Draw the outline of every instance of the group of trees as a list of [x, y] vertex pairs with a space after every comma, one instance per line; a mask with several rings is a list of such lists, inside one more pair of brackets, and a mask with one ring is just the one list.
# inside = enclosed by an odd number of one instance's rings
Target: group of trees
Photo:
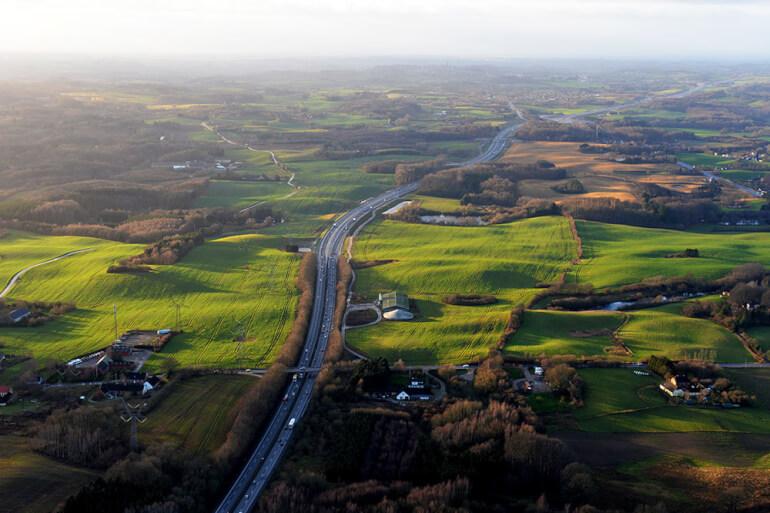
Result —
[[203, 236], [199, 231], [182, 235], [175, 235], [163, 238], [159, 241], [146, 247], [141, 254], [131, 257], [119, 263], [125, 267], [152, 265], [170, 265], [175, 263], [181, 259], [195, 247], [201, 245], [205, 240]]
[[[328, 513], [340, 511], [375, 513], [418, 513], [425, 512], [458, 513], [472, 511], [520, 511], [597, 513], [602, 511], [587, 504], [600, 503], [606, 507], [622, 508], [626, 501], [602, 494], [591, 469], [576, 462], [564, 443], [541, 433], [540, 421], [520, 396], [503, 393], [501, 388], [509, 383], [501, 358], [493, 357], [478, 368], [490, 370], [490, 379], [482, 378], [487, 384], [464, 389], [460, 394], [451, 386], [449, 397], [439, 404], [405, 408], [363, 402], [361, 383], [368, 378], [385, 379], [388, 374], [388, 362], [380, 361], [341, 364], [325, 371], [319, 379], [319, 397], [297, 432], [297, 439], [287, 460], [285, 472], [270, 485], [259, 501], [258, 512], [269, 513], [277, 511]], [[576, 382], [574, 371], [563, 373], [557, 365], [551, 377], [555, 383], [564, 381], [566, 390]], [[319, 462], [312, 473], [302, 471], [306, 461]], [[440, 373], [452, 380], [453, 371]]]
[[7, 220], [0, 219], [0, 226], [46, 234], [61, 235], [87, 236], [123, 242], [153, 242], [168, 236], [199, 232], [206, 236], [218, 234], [229, 229], [240, 228], [248, 228], [255, 229], [271, 225], [280, 215], [267, 206], [260, 206], [241, 212], [222, 208], [200, 209], [154, 210], [129, 218], [130, 213], [118, 210], [111, 210], [120, 221], [114, 224], [105, 222], [101, 224], [97, 223], [53, 224], [19, 219]]
[[117, 414], [110, 408], [79, 407], [71, 410], [63, 409], [55, 411], [46, 418], [37, 428], [32, 443], [33, 448], [54, 458], [78, 465], [100, 468], [106, 468], [126, 454], [127, 450], [124, 433], [125, 429]]
[[400, 163], [395, 166], [394, 170], [396, 183], [402, 185], [417, 181], [429, 174], [445, 167], [446, 161], [444, 157], [440, 157], [432, 160]]
[[[364, 380], [385, 378], [388, 374], [388, 362], [374, 361], [370, 363], [360, 363], [351, 369], [344, 366], [326, 375], [319, 402], [300, 428], [299, 437], [289, 464], [292, 468], [308, 456], [321, 463], [322, 474], [309, 479], [278, 480], [271, 485], [260, 501], [259, 511], [305, 511], [330, 512], [344, 509], [351, 512], [420, 511], [466, 512], [473, 503], [473, 509], [507, 506], [536, 499], [546, 489], [553, 493], [553, 500], [559, 502], [561, 470], [572, 460], [564, 444], [536, 433], [537, 418], [530, 409], [508, 402], [489, 400], [452, 399], [436, 408], [406, 410], [383, 406], [356, 406], [358, 385]], [[501, 489], [509, 490], [505, 495], [493, 491]], [[514, 490], [520, 493], [517, 499]]]
[[549, 367], [545, 370], [545, 380], [551, 387], [555, 394], [568, 399], [571, 404], [582, 405], [585, 385], [582, 379], [574, 368], [564, 363], [560, 363]]
[[652, 197], [648, 193], [641, 203], [620, 200], [612, 198], [573, 198], [562, 202], [562, 209], [576, 218], [602, 222], [619, 223], [637, 226], [654, 227], [667, 227], [682, 228], [704, 223], [716, 223], [723, 219], [723, 214], [719, 206], [712, 201], [703, 199], [692, 199], [666, 196]]
[[[557, 309], [574, 310], [593, 309], [617, 301], [625, 301], [636, 302], [651, 298], [680, 296], [699, 293], [709, 294], [729, 291], [740, 284], [765, 282], [766, 270], [763, 265], [755, 263], [740, 264], [720, 279], [710, 280], [690, 274], [672, 277], [657, 276], [644, 279], [640, 282], [602, 291], [594, 290], [591, 284], [567, 284], [549, 291], [550, 298], [549, 306]], [[739, 294], [737, 298], [744, 297]]]
[[739, 331], [752, 326], [763, 325], [770, 325], [770, 278], [762, 264], [746, 264], [738, 268], [720, 280], [716, 280], [716, 284], [721, 285], [721, 290], [726, 293], [723, 297], [715, 301], [707, 300], [690, 302], [684, 305], [682, 312], [685, 316], [711, 319], [734, 331]]
[[151, 446], [141, 453], [132, 453], [109, 468], [104, 476], [89, 484], [67, 500], [58, 513], [206, 513], [212, 509], [224, 483], [222, 468], [203, 456], [196, 456], [171, 446]]
[[460, 168], [447, 169], [428, 174], [423, 178], [420, 189], [422, 193], [434, 196], [454, 198], [460, 199], [462, 204], [483, 205], [491, 205], [503, 207], [513, 207], [516, 203], [518, 198], [517, 181], [525, 179], [557, 180], [565, 177], [565, 170], [556, 168], [547, 161], [530, 165], [506, 163], [489, 163]]
[[582, 194], [586, 192], [586, 190], [583, 184], [580, 180], [576, 179], [571, 179], [564, 183], [558, 184], [551, 188], [555, 191], [564, 194]]
[[674, 132], [635, 125], [630, 126], [615, 122], [603, 122], [599, 130], [593, 124], [571, 123], [560, 123], [552, 121], [538, 120], [533, 120], [522, 126], [517, 132], [517, 137], [524, 140], [567, 141], [610, 144], [625, 144], [632, 142], [639, 144], [676, 144], [682, 141], [689, 141], [697, 139], [693, 132], [681, 131]]

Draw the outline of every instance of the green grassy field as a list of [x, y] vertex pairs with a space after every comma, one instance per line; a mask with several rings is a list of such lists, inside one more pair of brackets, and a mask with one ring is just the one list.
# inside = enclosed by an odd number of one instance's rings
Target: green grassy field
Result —
[[376, 157], [328, 161], [314, 159], [310, 154], [293, 152], [283, 154], [279, 152], [279, 157], [295, 175], [294, 183], [299, 187], [293, 190], [286, 183], [264, 182], [242, 182], [212, 181], [207, 190], [197, 201], [196, 207], [222, 207], [241, 208], [263, 201], [281, 215], [287, 221], [267, 229], [267, 233], [292, 237], [305, 238], [316, 235], [326, 227], [333, 216], [349, 209], [360, 201], [378, 194], [393, 186], [393, 175], [367, 174], [361, 170], [362, 164], [374, 160], [411, 160], [428, 157], [422, 156], [390, 154]]
[[[282, 238], [261, 235], [232, 236], [211, 241], [195, 249], [180, 262], [171, 266], [157, 266], [151, 274], [141, 275], [109, 274], [105, 272], [110, 263], [139, 252], [143, 246], [80, 238], [67, 238], [66, 245], [57, 237], [26, 235], [22, 237], [25, 249], [36, 242], [42, 247], [55, 246], [57, 254], [71, 242], [73, 248], [92, 247], [92, 251], [31, 270], [12, 292], [11, 297], [30, 300], [74, 302], [78, 309], [54, 321], [35, 328], [1, 328], [0, 333], [6, 351], [46, 359], [66, 360], [108, 345], [114, 338], [112, 308], [117, 305], [119, 330], [173, 328], [175, 320], [174, 301], [181, 304], [181, 327], [186, 333], [173, 339], [162, 352], [147, 363], [151, 368], [160, 358], [172, 354], [185, 366], [259, 366], [271, 361], [288, 333], [296, 308], [297, 292], [294, 282], [298, 265], [297, 256], [281, 251]], [[22, 259], [16, 265], [6, 262], [7, 268], [19, 268], [30, 260]], [[246, 335], [242, 343], [235, 340], [242, 330]]]
[[410, 199], [419, 201], [423, 209], [446, 213], [454, 212], [460, 209], [461, 205], [459, 200], [450, 198], [443, 198], [432, 196], [416, 195]]
[[766, 326], [758, 326], [754, 327], [751, 327], [747, 329], [748, 334], [759, 341], [761, 346], [764, 347], [770, 348], [770, 327]]
[[725, 375], [750, 395], [755, 395], [757, 406], [770, 411], [770, 369], [765, 368], [759, 369], [725, 369]]
[[99, 476], [96, 471], [67, 465], [39, 454], [29, 449], [29, 438], [5, 435], [0, 437], [0, 501], [0, 511], [7, 513], [49, 513], [55, 505], [60, 504], [82, 487]]
[[58, 237], [48, 237], [44, 244], [42, 236], [13, 231], [0, 239], [0, 290], [4, 287], [15, 273], [28, 266], [48, 260], [68, 252], [92, 248], [100, 248], [110, 244], [105, 241], [87, 238], [66, 236]]
[[[580, 283], [590, 283], [599, 288], [610, 287], [639, 282], [645, 278], [656, 276], [682, 276], [689, 273], [702, 278], [718, 278], [739, 264], [754, 262], [767, 264], [770, 253], [770, 233], [697, 233], [671, 230], [644, 228], [585, 221], [577, 221], [578, 230], [583, 242], [584, 254], [583, 263], [578, 267], [577, 278]], [[668, 254], [680, 252], [687, 248], [697, 248], [700, 253], [700, 258], [665, 258]]]
[[531, 310], [524, 313], [522, 326], [505, 346], [505, 351], [519, 355], [539, 356], [543, 354], [548, 355], [573, 355], [580, 356], [601, 355], [605, 354], [605, 349], [612, 345], [611, 335], [623, 322], [624, 315], [616, 312], [574, 312], [543, 310]]
[[[418, 312], [414, 321], [400, 323], [384, 322], [373, 327], [351, 330], [347, 337], [348, 342], [371, 356], [384, 356], [392, 360], [402, 358], [409, 363], [458, 362], [484, 355], [500, 336], [512, 305], [526, 303], [537, 291], [536, 284], [552, 281], [568, 269], [576, 250], [565, 219], [558, 217], [542, 217], [500, 225], [480, 227], [451, 227], [411, 224], [388, 221], [372, 224], [361, 233], [354, 247], [354, 257], [358, 260], [395, 259], [393, 263], [357, 271], [356, 292], [375, 300], [379, 292], [399, 289], [416, 299]], [[452, 306], [441, 303], [442, 296], [452, 293], [495, 295], [499, 301], [496, 305], [474, 307]]]
[[[734, 160], [728, 159], [708, 153], [680, 153], [676, 155], [677, 160], [693, 165], [697, 166], [712, 167], [728, 165]], [[706, 131], [700, 131], [700, 133], [696, 133], [696, 135], [705, 136], [714, 135]]]
[[201, 208], [221, 207], [228, 208], [244, 208], [261, 201], [273, 201], [285, 197], [293, 192], [292, 188], [283, 182], [248, 182], [213, 180], [209, 184], [205, 194], [197, 200], [195, 206]]
[[[149, 412], [147, 422], [139, 426], [139, 438], [145, 443], [171, 443], [197, 454], [207, 454], [217, 449], [224, 441], [237, 413], [235, 407], [242, 396], [249, 388], [258, 382], [257, 378], [246, 376], [210, 375], [191, 378], [168, 385], [174, 388], [163, 400], [160, 405]], [[206, 423], [200, 420], [208, 419]]]
[[722, 362], [742, 362], [751, 358], [737, 337], [725, 328], [709, 320], [685, 317], [680, 315], [682, 304], [673, 304], [660, 307], [629, 312], [629, 321], [618, 331], [618, 336], [633, 352], [632, 359], [637, 361], [645, 359], [654, 354], [659, 356], [663, 355], [673, 359], [704, 359]]
[[661, 393], [656, 389], [659, 379], [653, 376], [638, 376], [628, 369], [580, 369], [580, 375], [585, 379], [587, 394], [584, 406], [575, 410], [574, 414], [579, 430], [595, 432], [682, 432], [705, 431], [752, 433], [770, 433], [770, 410], [765, 406], [727, 410], [668, 405]]
[[661, 307], [625, 312], [592, 311], [580, 312], [533, 310], [525, 312], [522, 326], [506, 345], [505, 350], [516, 355], [537, 356], [569, 355], [584, 356], [606, 355], [613, 344], [612, 332], [630, 349], [631, 354], [619, 354], [623, 359], [631, 361], [645, 360], [652, 355], [664, 355], [673, 359], [700, 358], [724, 362], [741, 362], [750, 357], [737, 338], [725, 328], [708, 320], [684, 317], [680, 314], [681, 304], [674, 304]]

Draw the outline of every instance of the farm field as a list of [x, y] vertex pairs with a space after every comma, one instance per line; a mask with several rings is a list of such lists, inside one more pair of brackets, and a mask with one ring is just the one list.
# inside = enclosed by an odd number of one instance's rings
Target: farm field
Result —
[[711, 409], [668, 405], [656, 387], [660, 380], [653, 376], [638, 376], [628, 369], [581, 369], [580, 374], [586, 382], [586, 398], [584, 406], [573, 411], [578, 430], [593, 432], [709, 432], [770, 433], [770, 409], [764, 406], [731, 410]]
[[[0, 332], [6, 351], [42, 359], [67, 360], [108, 345], [114, 338], [112, 314], [113, 305], [117, 305], [119, 331], [175, 327], [175, 302], [181, 305], [181, 328], [185, 333], [174, 338], [163, 351], [148, 361], [150, 368], [166, 355], [173, 355], [183, 366], [258, 366], [270, 362], [285, 338], [293, 320], [297, 297], [294, 281], [298, 267], [297, 256], [281, 251], [282, 239], [264, 235], [240, 235], [213, 240], [193, 250], [180, 262], [171, 266], [157, 266], [152, 273], [144, 275], [106, 274], [109, 263], [140, 252], [144, 246], [101, 241], [95, 239], [75, 238], [73, 247], [95, 247], [92, 251], [31, 270], [12, 292], [11, 296], [18, 299], [73, 302], [77, 309], [52, 322], [33, 328], [2, 328]], [[37, 236], [40, 245], [60, 244], [57, 237]], [[242, 331], [245, 337], [242, 342], [235, 341]]]
[[9, 435], [0, 436], [0, 498], [0, 513], [49, 513], [54, 506], [64, 501], [82, 487], [98, 477], [99, 473], [92, 470], [68, 465], [39, 454], [30, 449], [28, 438]]
[[567, 171], [570, 178], [578, 178], [585, 188], [586, 192], [581, 194], [564, 194], [554, 191], [552, 187], [563, 182], [546, 180], [523, 180], [519, 183], [521, 196], [549, 199], [559, 202], [579, 198], [612, 198], [624, 201], [639, 202], [637, 183], [654, 182], [674, 190], [685, 192], [691, 190], [705, 181], [701, 176], [670, 175], [666, 171], [666, 164], [629, 164], [615, 161], [611, 154], [583, 154], [579, 149], [580, 144], [575, 142], [514, 142], [501, 159], [502, 162], [533, 163], [544, 159]]
[[112, 244], [107, 241], [96, 239], [69, 236], [51, 237], [15, 231], [11, 231], [0, 239], [0, 288], [2, 290], [15, 273], [31, 265], [43, 262], [72, 251], [94, 248], [99, 248]]
[[752, 337], [757, 339], [763, 347], [768, 347], [770, 344], [770, 327], [766, 326], [755, 326], [747, 329], [747, 333]]
[[606, 354], [606, 349], [612, 346], [612, 333], [619, 328], [624, 319], [624, 315], [616, 312], [572, 312], [549, 310], [529, 310], [524, 313], [522, 326], [509, 340], [504, 349], [509, 353], [528, 356], [551, 355], [567, 355], [585, 356]]
[[[757, 262], [767, 264], [767, 257], [770, 253], [770, 233], [697, 233], [673, 230], [635, 227], [577, 220], [577, 228], [583, 242], [584, 258], [575, 275], [580, 283], [589, 283], [598, 288], [612, 287], [638, 282], [646, 278], [657, 276], [683, 276], [689, 273], [702, 278], [713, 279], [723, 276], [739, 264]], [[687, 248], [697, 248], [701, 255], [697, 258], [665, 258], [668, 254], [680, 252]]]
[[[236, 407], [240, 399], [259, 379], [249, 376], [227, 375], [208, 375], [189, 378], [176, 383], [168, 384], [173, 388], [157, 407], [147, 414], [147, 422], [139, 426], [139, 438], [146, 442], [175, 444], [194, 454], [207, 454], [217, 449], [224, 441], [237, 413]], [[201, 419], [208, 419], [204, 423]]]
[[707, 168], [721, 166], [729, 166], [733, 161], [732, 159], [726, 158], [708, 153], [681, 153], [676, 154], [676, 158], [680, 161], [696, 166], [702, 166]]
[[[621, 312], [597, 311], [576, 312], [544, 310], [529, 310], [524, 313], [522, 327], [511, 337], [505, 347], [505, 351], [519, 356], [562, 355], [589, 356], [613, 354], [617, 357], [631, 361], [642, 361], [654, 354], [674, 359], [701, 358], [724, 362], [742, 362], [750, 356], [735, 335], [710, 320], [690, 318], [680, 315], [681, 305], [676, 304], [653, 308]], [[615, 340], [623, 343], [631, 352], [612, 351]]]
[[408, 364], [460, 363], [484, 356], [503, 331], [511, 305], [507, 303], [474, 307], [447, 305], [432, 299], [420, 298], [415, 301], [419, 312], [415, 320], [407, 322], [382, 322], [376, 326], [346, 330], [346, 342], [351, 346], [371, 357], [386, 357], [391, 363], [401, 359]]
[[647, 358], [652, 355], [664, 356], [674, 359], [703, 359], [721, 362], [739, 363], [751, 358], [749, 354], [735, 335], [725, 328], [709, 320], [686, 317], [680, 314], [682, 304], [673, 304], [659, 307], [627, 312], [629, 319], [618, 332], [618, 336], [632, 351], [632, 358], [637, 361]]
[[[358, 261], [393, 259], [392, 263], [358, 270], [355, 291], [371, 299], [376, 299], [378, 293], [393, 290], [403, 291], [415, 299], [418, 311], [415, 321], [399, 323], [385, 322], [372, 327], [350, 330], [347, 342], [371, 356], [384, 356], [402, 358], [409, 363], [427, 363], [462, 361], [485, 354], [500, 335], [512, 305], [527, 303], [536, 293], [538, 283], [555, 281], [562, 272], [568, 271], [576, 250], [566, 220], [556, 216], [530, 219], [499, 225], [480, 227], [453, 227], [411, 224], [389, 221], [372, 224], [361, 233], [354, 246], [354, 258]], [[450, 306], [441, 302], [443, 296], [454, 293], [465, 294], [490, 294], [498, 297], [498, 303], [490, 306]]]
[[212, 180], [203, 196], [198, 199], [195, 206], [201, 208], [221, 207], [226, 208], [244, 208], [261, 201], [276, 200], [292, 193], [293, 189], [284, 182], [256, 182]]
[[419, 201], [423, 209], [446, 213], [453, 212], [459, 210], [461, 206], [460, 200], [449, 198], [443, 198], [432, 196], [416, 195], [410, 198], [413, 200]]

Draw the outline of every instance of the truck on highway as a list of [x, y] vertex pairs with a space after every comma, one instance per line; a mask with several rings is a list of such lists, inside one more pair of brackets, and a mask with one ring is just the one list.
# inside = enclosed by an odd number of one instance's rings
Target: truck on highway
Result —
[[291, 429], [293, 428], [296, 422], [296, 418], [291, 418], [288, 423], [288, 428]]

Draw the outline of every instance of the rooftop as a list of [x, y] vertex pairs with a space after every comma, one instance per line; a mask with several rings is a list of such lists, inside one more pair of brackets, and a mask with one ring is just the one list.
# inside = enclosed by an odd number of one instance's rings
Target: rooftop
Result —
[[382, 310], [386, 311], [394, 309], [402, 309], [408, 311], [410, 310], [408, 295], [395, 291], [384, 294], [380, 294], [380, 299]]

